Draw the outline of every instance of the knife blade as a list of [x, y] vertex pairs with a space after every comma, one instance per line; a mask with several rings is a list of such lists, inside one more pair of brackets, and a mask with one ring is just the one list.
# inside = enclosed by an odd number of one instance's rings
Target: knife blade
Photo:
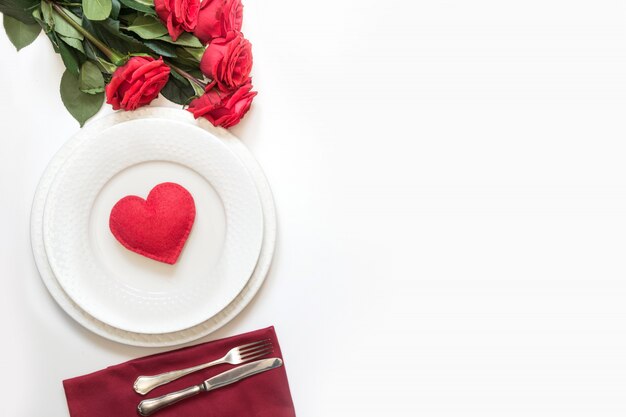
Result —
[[259, 373], [264, 372], [282, 366], [283, 361], [279, 358], [270, 358], [249, 363], [224, 372], [208, 379], [197, 385], [178, 391], [155, 398], [141, 401], [137, 408], [138, 411], [141, 416], [148, 416], [165, 407], [200, 393], [211, 391], [236, 382]]

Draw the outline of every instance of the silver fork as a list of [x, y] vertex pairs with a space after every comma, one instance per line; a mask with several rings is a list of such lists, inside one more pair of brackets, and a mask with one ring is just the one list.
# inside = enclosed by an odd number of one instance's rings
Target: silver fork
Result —
[[273, 349], [271, 342], [269, 339], [259, 341], [234, 347], [221, 358], [210, 362], [179, 370], [172, 371], [152, 376], [142, 376], [138, 377], [134, 384], [134, 390], [139, 394], [144, 395], [157, 387], [166, 384], [182, 377], [206, 368], [220, 364], [226, 363], [235, 365], [254, 360], [266, 355], [272, 353]]

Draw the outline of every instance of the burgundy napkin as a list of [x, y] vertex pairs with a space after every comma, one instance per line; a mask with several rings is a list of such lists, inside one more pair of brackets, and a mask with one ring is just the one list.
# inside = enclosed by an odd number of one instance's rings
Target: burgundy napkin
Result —
[[[152, 375], [176, 369], [184, 368], [216, 359], [221, 357], [230, 349], [239, 345], [265, 339], [272, 340], [274, 352], [270, 357], [283, 358], [273, 326], [240, 335], [160, 354], [139, 358], [92, 373], [63, 381], [64, 388], [71, 417], [138, 417], [137, 406], [142, 399], [152, 398], [197, 384], [228, 369], [232, 369], [233, 365], [223, 364], [200, 371], [155, 389], [143, 397], [133, 391], [133, 383], [139, 375]], [[233, 384], [185, 400], [155, 413], [155, 417], [296, 417], [290, 393], [284, 364], [284, 366], [255, 375]]]

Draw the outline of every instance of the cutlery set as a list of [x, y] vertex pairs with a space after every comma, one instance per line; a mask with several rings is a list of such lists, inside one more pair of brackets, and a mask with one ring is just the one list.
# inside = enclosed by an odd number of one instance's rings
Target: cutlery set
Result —
[[204, 369], [221, 364], [242, 365], [212, 377], [199, 384], [155, 398], [144, 400], [140, 402], [137, 408], [138, 412], [141, 416], [148, 416], [165, 407], [201, 393], [211, 391], [236, 382], [248, 377], [282, 366], [282, 360], [278, 358], [259, 359], [274, 352], [270, 340], [262, 340], [252, 343], [241, 345], [231, 349], [221, 358], [191, 367], [150, 376], [139, 376], [134, 384], [134, 390], [139, 394], [144, 395], [156, 388], [185, 376]]

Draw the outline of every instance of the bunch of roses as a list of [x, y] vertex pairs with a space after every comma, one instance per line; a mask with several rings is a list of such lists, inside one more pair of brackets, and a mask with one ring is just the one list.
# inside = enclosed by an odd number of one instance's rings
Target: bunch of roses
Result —
[[115, 109], [134, 110], [151, 102], [161, 93], [170, 100], [185, 105], [195, 118], [204, 117], [217, 126], [230, 127], [238, 123], [249, 109], [256, 92], [252, 91], [250, 72], [252, 67], [251, 43], [241, 33], [243, 10], [241, 0], [180, 0], [84, 0], [80, 5], [52, 0], [0, 0], [0, 11], [4, 13], [4, 24], [7, 34], [18, 50], [32, 42], [42, 28], [51, 41], [55, 50], [60, 53], [67, 69], [61, 81], [61, 96], [70, 113], [82, 124], [99, 109], [104, 99]]

